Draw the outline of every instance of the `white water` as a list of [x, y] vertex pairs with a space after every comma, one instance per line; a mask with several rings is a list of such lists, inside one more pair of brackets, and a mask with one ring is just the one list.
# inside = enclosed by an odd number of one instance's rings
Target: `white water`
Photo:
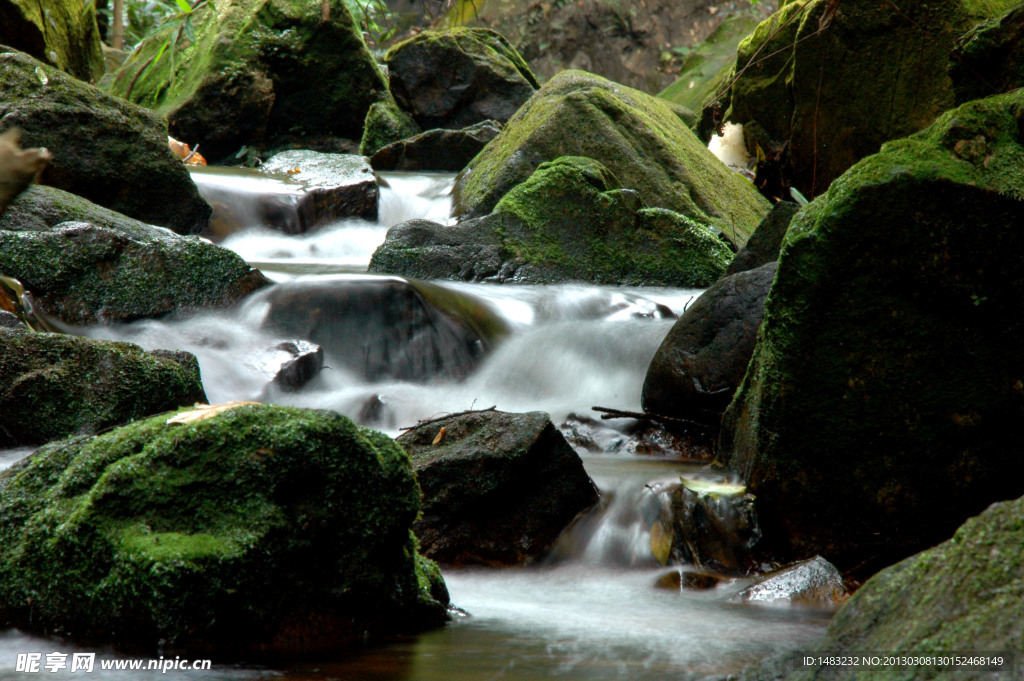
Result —
[[[694, 473], [694, 467], [664, 460], [584, 454], [585, 465], [603, 493], [600, 505], [565, 534], [548, 562], [524, 569], [445, 571], [453, 602], [472, 615], [412, 640], [276, 672], [220, 667], [211, 672], [145, 673], [93, 672], [93, 679], [252, 679], [396, 681], [526, 680], [544, 678], [636, 681], [692, 678], [730, 673], [769, 654], [807, 646], [822, 633], [829, 614], [800, 608], [760, 608], [728, 601], [743, 585], [729, 582], [705, 593], [658, 590], [653, 583], [667, 571], [650, 557], [651, 485]], [[356, 418], [367, 399], [376, 398], [385, 405], [377, 426], [391, 433], [435, 414], [495, 406], [508, 411], [545, 410], [558, 422], [572, 412], [593, 418], [592, 405], [638, 410], [646, 367], [672, 322], [658, 317], [667, 308], [679, 315], [699, 291], [582, 286], [507, 286], [442, 282], [443, 286], [491, 307], [507, 321], [512, 333], [464, 381], [430, 382], [365, 381], [336, 367], [324, 369], [314, 381], [293, 395], [267, 389], [284, 356], [272, 349], [282, 339], [260, 328], [269, 307], [260, 293], [235, 310], [197, 315], [185, 320], [149, 320], [118, 327], [89, 329], [91, 336], [133, 341], [147, 348], [185, 349], [197, 355], [210, 402], [251, 399], [338, 410]], [[452, 177], [387, 175], [391, 188], [382, 192], [381, 224], [350, 221], [303, 236], [286, 236], [255, 228], [231, 236], [223, 243], [257, 262], [277, 281], [362, 270], [389, 225], [410, 217], [445, 218], [448, 208], [444, 192]], [[0, 634], [0, 680], [28, 678], [14, 671], [17, 652], [72, 652], [66, 644], [8, 632]], [[28, 449], [0, 452], [0, 469], [28, 453]], [[80, 674], [45, 674], [50, 678], [78, 678]]]

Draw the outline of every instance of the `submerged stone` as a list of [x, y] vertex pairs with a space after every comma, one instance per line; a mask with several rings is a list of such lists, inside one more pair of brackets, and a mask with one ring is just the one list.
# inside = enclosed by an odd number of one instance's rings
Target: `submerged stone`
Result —
[[171, 60], [169, 53], [156, 58], [165, 44], [175, 38], [171, 26], [142, 42], [118, 71], [104, 85], [112, 93], [148, 107], [167, 117], [173, 137], [192, 144], [201, 143], [203, 155], [213, 163], [247, 145], [274, 147], [295, 141], [306, 142], [336, 138], [359, 139], [369, 106], [387, 96], [387, 86], [343, 0], [221, 0], [216, 3], [204, 3], [193, 9], [194, 42], [181, 41]]
[[414, 428], [396, 440], [409, 453], [424, 495], [423, 515], [414, 526], [423, 554], [444, 564], [516, 565], [531, 560], [547, 549], [574, 517], [597, 502], [597, 492], [580, 459], [543, 412], [521, 414], [487, 411], [456, 415]]
[[869, 560], [869, 572], [946, 538], [964, 519], [996, 500], [1024, 495], [1024, 482], [1019, 475], [1018, 425], [1024, 417], [1024, 356], [1017, 350], [1024, 326], [1024, 267], [1019, 255], [1024, 245], [1024, 156], [1024, 94], [1017, 92], [970, 103], [944, 114], [933, 126], [905, 139], [887, 143], [880, 153], [858, 163], [834, 183], [830, 190], [798, 214], [787, 234], [758, 342], [744, 381], [723, 422], [718, 458], [746, 478], [757, 499], [766, 548], [792, 560], [820, 554], [844, 570]]
[[411, 114], [418, 124], [426, 130], [437, 128], [461, 128], [492, 119], [504, 123], [525, 103], [539, 86], [528, 65], [503, 36], [488, 28], [457, 28], [444, 32], [425, 31], [391, 48], [385, 58], [389, 74], [391, 91], [400, 106]]
[[0, 46], [0, 114], [4, 128], [17, 127], [22, 129], [24, 147], [46, 147], [55, 156], [42, 175], [41, 182], [78, 195], [105, 207], [148, 223], [167, 227], [184, 234], [196, 233], [205, 228], [211, 213], [210, 207], [199, 195], [184, 166], [167, 146], [167, 123], [153, 112], [105, 94], [98, 89], [69, 76], [24, 54]]
[[259, 166], [261, 170], [268, 173], [289, 174], [292, 180], [301, 184], [303, 189], [296, 206], [299, 232], [305, 232], [328, 223], [352, 217], [373, 221], [377, 218], [379, 192], [377, 178], [366, 158], [358, 155], [333, 154], [304, 150], [295, 150], [278, 153]]
[[270, 282], [257, 270], [253, 269], [235, 253], [194, 237], [182, 236], [109, 211], [86, 200], [51, 187], [31, 186], [0, 217], [0, 271], [19, 280], [34, 296], [42, 312], [74, 324], [127, 321], [205, 307], [226, 306]]
[[0, 45], [5, 45], [28, 54], [87, 82], [98, 80], [104, 74], [104, 61], [100, 36], [96, 21], [96, 6], [88, 0], [58, 0], [41, 3], [28, 0], [0, 0]]
[[565, 156], [590, 157], [604, 166], [619, 181], [619, 186], [636, 192], [645, 206], [674, 210], [693, 221], [720, 231], [735, 245], [741, 248], [770, 206], [749, 182], [727, 169], [681, 121], [670, 103], [584, 72], [566, 70], [545, 84], [458, 177], [453, 193], [453, 213], [463, 219], [487, 215], [514, 186], [527, 180], [541, 164]]
[[0, 475], [0, 622], [39, 633], [59, 631], [70, 640], [153, 651], [178, 650], [230, 658], [329, 654], [398, 633], [411, 633], [444, 622], [448, 595], [436, 567], [419, 555], [409, 529], [419, 510], [419, 489], [406, 454], [385, 435], [359, 427], [337, 413], [250, 404], [218, 411], [166, 414], [92, 438], [78, 438], [48, 445]]
[[77, 434], [90, 434], [143, 417], [205, 400], [196, 358], [186, 353], [173, 356], [146, 352], [136, 345], [94, 340], [58, 334], [25, 332], [0, 328], [0, 448], [37, 444]]

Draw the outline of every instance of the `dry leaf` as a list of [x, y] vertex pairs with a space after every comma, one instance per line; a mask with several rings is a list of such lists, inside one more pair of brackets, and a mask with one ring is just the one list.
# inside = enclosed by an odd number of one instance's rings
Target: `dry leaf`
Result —
[[296, 168], [288, 169], [287, 168], [286, 173], [291, 174], [297, 174], [301, 172], [301, 169], [298, 167], [294, 167]]
[[661, 521], [657, 521], [651, 526], [650, 539], [650, 547], [653, 555], [660, 564], [665, 565], [667, 564], [671, 553], [673, 538], [672, 528], [666, 529]]
[[233, 401], [228, 403], [216, 405], [209, 405], [197, 404], [193, 410], [180, 413], [168, 419], [167, 424], [183, 424], [192, 423], [215, 417], [220, 414], [236, 407], [248, 405], [256, 405], [261, 403], [245, 401]]
[[446, 432], [446, 427], [442, 426], [438, 432], [436, 436], [432, 442], [432, 445], [436, 446], [436, 445], [440, 444]]

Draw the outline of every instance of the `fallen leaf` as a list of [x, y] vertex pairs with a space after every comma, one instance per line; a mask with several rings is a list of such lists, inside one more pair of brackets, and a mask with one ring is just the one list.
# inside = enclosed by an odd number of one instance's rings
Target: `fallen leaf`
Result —
[[669, 559], [672, 547], [673, 535], [671, 528], [667, 529], [660, 520], [652, 524], [650, 535], [650, 547], [653, 555], [660, 564], [666, 565]]
[[432, 443], [433, 446], [440, 444], [446, 432], [446, 427], [442, 426], [438, 432]]
[[183, 424], [192, 423], [212, 418], [220, 414], [240, 406], [251, 405], [257, 405], [257, 402], [241, 401], [233, 401], [228, 403], [216, 405], [209, 405], [197, 404], [193, 410], [180, 413], [168, 419], [167, 424]]

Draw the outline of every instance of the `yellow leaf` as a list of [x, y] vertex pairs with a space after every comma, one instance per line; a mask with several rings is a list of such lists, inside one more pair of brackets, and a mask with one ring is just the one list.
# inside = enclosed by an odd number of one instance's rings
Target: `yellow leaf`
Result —
[[438, 432], [436, 436], [432, 442], [432, 445], [436, 446], [436, 445], [440, 444], [446, 432], [446, 427], [442, 426]]
[[190, 411], [180, 413], [168, 419], [167, 424], [183, 424], [192, 423], [215, 417], [220, 414], [236, 407], [248, 405], [257, 405], [257, 402], [239, 401], [233, 401], [228, 403], [216, 405], [210, 405], [196, 404], [194, 409]]
[[650, 535], [650, 545], [653, 556], [663, 565], [667, 564], [671, 553], [673, 538], [673, 533], [671, 528], [666, 529], [663, 523], [659, 520], [652, 525]]

